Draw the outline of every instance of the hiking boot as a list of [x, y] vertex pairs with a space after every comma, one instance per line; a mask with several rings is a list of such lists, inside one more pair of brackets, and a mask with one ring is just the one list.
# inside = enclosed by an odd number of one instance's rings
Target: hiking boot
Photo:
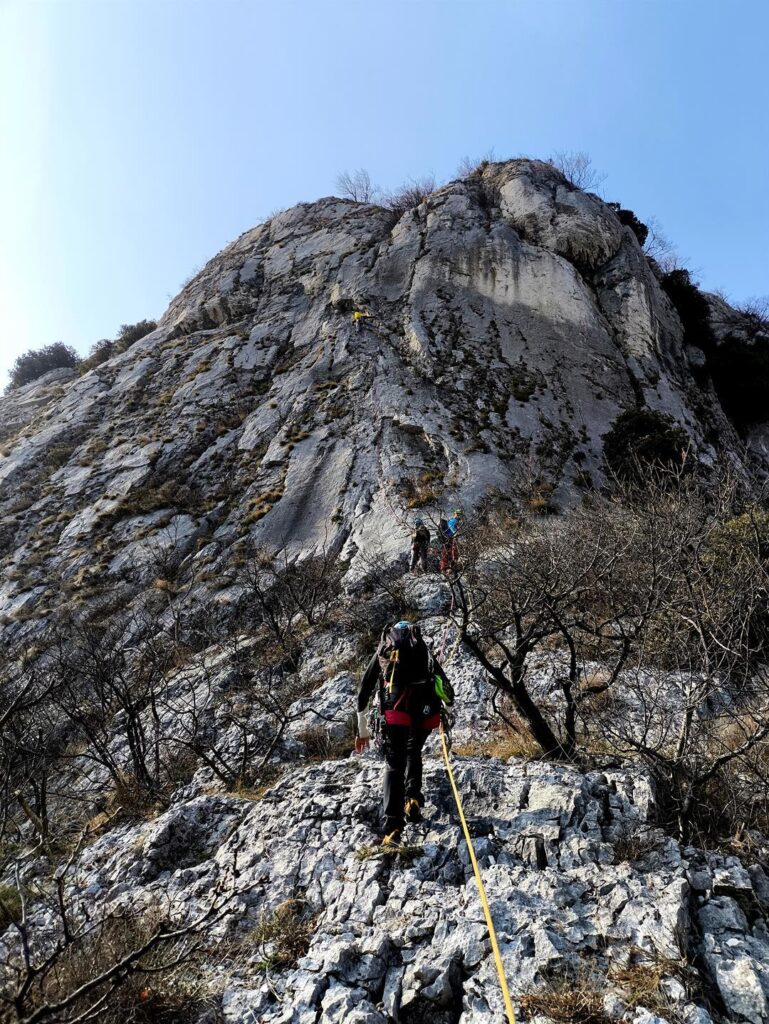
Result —
[[384, 836], [381, 842], [381, 846], [385, 848], [395, 848], [400, 846], [401, 838], [401, 830], [396, 829]]
[[419, 800], [415, 798], [411, 798], [406, 801], [405, 808], [405, 816], [407, 821], [411, 823], [418, 823], [423, 820], [422, 809]]

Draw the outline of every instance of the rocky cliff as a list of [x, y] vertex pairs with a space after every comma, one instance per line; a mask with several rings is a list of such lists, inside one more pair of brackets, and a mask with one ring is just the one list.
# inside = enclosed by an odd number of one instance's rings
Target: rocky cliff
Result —
[[[402, 551], [404, 508], [472, 507], [491, 494], [519, 496], [544, 482], [555, 503], [569, 502], [577, 487], [599, 486], [603, 478], [602, 439], [620, 412], [640, 404], [669, 413], [687, 430], [699, 459], [713, 461], [712, 437], [739, 464], [744, 450], [711, 392], [702, 391], [691, 376], [680, 323], [634, 235], [600, 199], [571, 187], [549, 164], [515, 160], [446, 186], [400, 217], [379, 207], [330, 198], [295, 207], [246, 233], [210, 262], [172, 302], [157, 330], [124, 353], [79, 378], [36, 381], [0, 403], [0, 479], [6, 576], [0, 608], [7, 615], [40, 606], [46, 573], [64, 579], [97, 566], [102, 580], [124, 565], [129, 544], [134, 563], [152, 533], [165, 545], [170, 531], [182, 556], [207, 539], [202, 557], [217, 568], [240, 537], [305, 549], [327, 545], [352, 558], [360, 551]], [[369, 314], [355, 330], [353, 310]]]
[[[474, 509], [485, 502], [524, 502], [538, 492], [560, 506], [604, 480], [603, 439], [621, 412], [640, 405], [667, 413], [689, 434], [695, 458], [708, 465], [723, 457], [748, 474], [747, 451], [710, 390], [693, 378], [680, 322], [634, 234], [602, 200], [576, 189], [548, 164], [521, 160], [487, 166], [402, 213], [331, 197], [286, 211], [239, 237], [183, 288], [152, 334], [88, 373], [55, 372], [0, 401], [0, 501], [2, 509], [0, 610], [8, 650], [25, 657], [53, 623], [97, 619], [125, 630], [141, 615], [174, 640], [174, 660], [140, 712], [165, 743], [185, 743], [200, 718], [211, 749], [198, 745], [178, 784], [151, 813], [111, 818], [107, 764], [128, 764], [133, 754], [124, 713], [111, 720], [93, 769], [89, 749], [51, 726], [68, 759], [55, 802], [62, 813], [68, 789], [103, 818], [66, 878], [74, 915], [168, 905], [191, 915], [206, 910], [219, 879], [232, 870], [238, 895], [212, 927], [213, 950], [241, 950], [231, 962], [211, 951], [203, 975], [216, 1003], [188, 1019], [301, 1024], [498, 1021], [503, 1010], [473, 877], [436, 745], [428, 751], [428, 821], [410, 831], [408, 857], [374, 855], [380, 764], [348, 756], [349, 712], [370, 634], [351, 639], [344, 618], [317, 630], [311, 617], [279, 668], [302, 683], [283, 706], [281, 740], [267, 751], [283, 775], [253, 792], [233, 792], [211, 750], [227, 764], [259, 741], [274, 712], [237, 676], [244, 659], [256, 665], [249, 687], [262, 687], [273, 668], [260, 655], [261, 634], [199, 645], [187, 664], [176, 636], [184, 615], [221, 621], [243, 594], [236, 572], [254, 550], [334, 558], [348, 613], [372, 564], [381, 571], [404, 553], [412, 510]], [[437, 648], [450, 644], [459, 700], [457, 771], [489, 892], [510, 985], [526, 1020], [547, 1014], [532, 993], [558, 993], [565, 977], [577, 987], [586, 963], [604, 979], [600, 1006], [578, 1020], [705, 1024], [713, 1018], [762, 1024], [769, 1020], [769, 880], [758, 863], [681, 846], [656, 827], [654, 783], [638, 766], [613, 761], [593, 771], [473, 753], [496, 717], [481, 670], [445, 630], [447, 594], [439, 579], [410, 583], [402, 593]], [[265, 923], [298, 906], [306, 939], [299, 956], [281, 962]], [[47, 878], [49, 858], [25, 860], [35, 830], [20, 818], [23, 877]], [[32, 903], [31, 920], [55, 932], [57, 911]], [[554, 667], [541, 665], [540, 684], [547, 690]], [[0, 941], [11, 957], [15, 938], [11, 927]]]

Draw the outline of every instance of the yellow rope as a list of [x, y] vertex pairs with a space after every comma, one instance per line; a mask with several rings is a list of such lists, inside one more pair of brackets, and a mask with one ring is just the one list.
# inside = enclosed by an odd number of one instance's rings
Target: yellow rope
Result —
[[515, 1015], [505, 975], [504, 968], [498, 944], [494, 925], [470, 834], [463, 810], [461, 799], [455, 781], [450, 761], [443, 725], [441, 725], [440, 733], [444, 759], [472, 864], [480, 899], [484, 913], [491, 943], [508, 1020], [510, 1024], [516, 1024]]

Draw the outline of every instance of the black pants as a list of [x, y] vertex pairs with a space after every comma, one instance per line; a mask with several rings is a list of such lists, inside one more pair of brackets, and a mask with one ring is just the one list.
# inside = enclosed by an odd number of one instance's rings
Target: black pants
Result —
[[417, 566], [421, 567], [423, 572], [427, 574], [428, 568], [428, 547], [425, 543], [421, 545], [414, 545], [411, 550], [411, 554], [410, 569], [413, 571]]
[[383, 733], [386, 767], [384, 779], [384, 790], [383, 809], [385, 833], [389, 833], [396, 829], [403, 829], [405, 822], [404, 807], [406, 799], [417, 798], [422, 805], [425, 800], [421, 791], [422, 781], [422, 749], [429, 734], [426, 730], [407, 726], [385, 725]]

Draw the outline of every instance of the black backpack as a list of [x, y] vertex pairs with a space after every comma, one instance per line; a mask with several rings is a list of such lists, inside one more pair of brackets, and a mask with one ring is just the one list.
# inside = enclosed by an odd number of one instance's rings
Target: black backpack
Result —
[[384, 689], [392, 694], [401, 692], [407, 687], [417, 687], [423, 685], [433, 686], [433, 659], [417, 625], [411, 624], [405, 627], [387, 626], [383, 632], [377, 652]]
[[429, 545], [430, 539], [430, 534], [428, 529], [422, 525], [416, 528], [412, 536], [412, 544], [416, 546], [425, 546]]
[[444, 518], [440, 518], [438, 526], [438, 531], [441, 538], [444, 542], [448, 542], [453, 539], [453, 535], [449, 527], [448, 521]]

